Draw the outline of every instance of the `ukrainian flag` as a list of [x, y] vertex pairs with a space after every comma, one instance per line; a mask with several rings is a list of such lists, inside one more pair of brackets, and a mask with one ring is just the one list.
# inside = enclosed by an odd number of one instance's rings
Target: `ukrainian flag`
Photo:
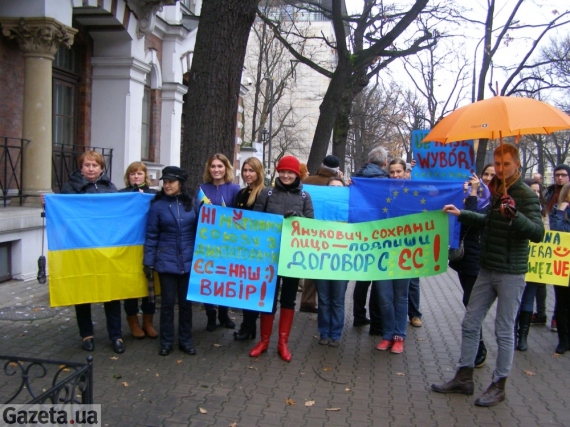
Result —
[[130, 193], [66, 195], [45, 195], [48, 248], [48, 258], [50, 301], [51, 306], [63, 306], [84, 303], [92, 303], [148, 296], [147, 281], [142, 270], [143, 250], [146, 226], [146, 219], [152, 194]]

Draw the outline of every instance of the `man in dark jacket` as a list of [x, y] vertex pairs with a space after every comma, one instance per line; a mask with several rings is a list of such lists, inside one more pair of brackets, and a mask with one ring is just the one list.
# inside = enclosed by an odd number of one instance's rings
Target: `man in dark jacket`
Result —
[[[357, 327], [370, 324], [369, 335], [382, 335], [382, 324], [380, 314], [380, 307], [376, 285], [372, 281], [372, 289], [370, 295], [369, 302], [370, 320], [366, 316], [366, 298], [371, 281], [356, 281], [353, 296], [353, 311], [354, 321], [353, 326]], [[380, 146], [371, 151], [368, 155], [367, 163], [363, 166], [355, 173], [354, 177], [375, 178], [382, 179], [390, 177], [384, 170], [387, 164], [388, 155], [386, 150]]]
[[544, 234], [544, 227], [541, 217], [539, 200], [531, 189], [523, 183], [519, 169], [520, 161], [518, 149], [514, 145], [503, 144], [494, 151], [494, 162], [496, 175], [489, 185], [492, 198], [492, 204], [485, 214], [458, 209], [453, 205], [445, 205], [443, 211], [459, 217], [459, 221], [470, 226], [483, 229], [480, 259], [481, 270], [472, 291], [462, 325], [461, 357], [455, 377], [451, 381], [441, 384], [432, 384], [432, 390], [442, 393], [460, 393], [472, 396], [474, 389], [473, 375], [474, 371], [474, 362], [478, 347], [481, 324], [494, 301], [498, 298], [495, 325], [495, 332], [498, 348], [497, 359], [492, 382], [484, 394], [474, 402], [479, 406], [494, 406], [505, 399], [505, 384], [511, 369], [514, 352], [514, 324], [525, 286], [525, 276], [528, 266], [528, 248], [529, 240], [536, 243], [541, 242]]
[[[312, 175], [308, 176], [303, 180], [303, 184], [327, 186], [330, 178], [339, 176], [339, 171], [340, 161], [335, 155], [327, 155], [324, 159], [316, 175]], [[317, 296], [316, 287], [313, 279], [304, 279], [303, 289], [301, 297], [300, 310], [302, 312], [318, 313], [318, 310], [316, 300]]]

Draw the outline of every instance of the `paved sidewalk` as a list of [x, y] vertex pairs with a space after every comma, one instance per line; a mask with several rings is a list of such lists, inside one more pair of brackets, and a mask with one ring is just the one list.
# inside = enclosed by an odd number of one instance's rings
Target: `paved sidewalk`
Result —
[[[461, 303], [461, 290], [454, 272], [421, 279], [423, 328], [408, 327], [405, 351], [401, 356], [375, 350], [379, 337], [369, 337], [368, 327], [352, 328], [352, 282], [347, 293], [345, 328], [339, 349], [318, 345], [316, 318], [314, 314], [296, 313], [290, 340], [293, 358], [290, 363], [283, 362], [276, 352], [277, 334], [274, 328], [270, 350], [256, 360], [248, 357], [248, 351], [255, 342], [234, 342], [231, 330], [219, 329], [212, 333], [205, 332], [206, 316], [198, 305], [194, 306], [194, 343], [199, 355], [188, 356], [176, 350], [168, 357], [158, 357], [158, 341], [147, 339], [138, 341], [131, 338], [125, 320], [123, 326], [127, 351], [122, 355], [114, 355], [107, 337], [102, 305], [94, 305], [96, 348], [93, 354], [95, 403], [102, 404], [103, 426], [261, 426], [265, 427], [292, 426], [423, 426], [570, 426], [570, 354], [553, 357], [558, 338], [544, 327], [532, 327], [529, 337], [529, 349], [526, 353], [516, 352], [513, 369], [507, 384], [507, 401], [493, 408], [480, 408], [473, 405], [474, 400], [490, 384], [496, 353], [493, 330], [494, 306], [484, 325], [484, 334], [489, 351], [488, 364], [476, 371], [476, 396], [445, 395], [429, 392], [429, 384], [452, 378], [459, 353], [460, 325], [464, 310]], [[46, 284], [10, 282], [0, 285], [0, 354], [35, 357], [84, 362], [89, 353], [82, 351], [73, 308], [49, 308]], [[0, 372], [0, 402], [11, 391], [3, 387]], [[232, 316], [238, 325], [241, 321], [241, 312], [236, 310]], [[553, 292], [549, 287], [548, 305], [551, 315]]]

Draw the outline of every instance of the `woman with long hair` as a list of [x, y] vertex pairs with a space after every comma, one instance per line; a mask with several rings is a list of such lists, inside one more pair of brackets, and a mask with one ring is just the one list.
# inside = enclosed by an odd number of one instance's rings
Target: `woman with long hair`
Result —
[[184, 186], [189, 174], [177, 166], [167, 166], [162, 171], [163, 188], [155, 196], [150, 207], [147, 220], [143, 262], [145, 275], [150, 279], [156, 270], [159, 277], [161, 287], [160, 342], [159, 356], [166, 356], [171, 353], [174, 343], [174, 309], [176, 297], [178, 300], [179, 311], [178, 328], [178, 342], [180, 350], [189, 355], [195, 355], [196, 351], [193, 346], [192, 333], [192, 304], [187, 298], [190, 272], [193, 254], [198, 215], [192, 199]]
[[[570, 282], [568, 286], [554, 286], [555, 296], [555, 317], [557, 325], [557, 332], [559, 342], [555, 350], [556, 354], [563, 354], [570, 349]], [[570, 232], [570, 183], [565, 183], [560, 191], [557, 205], [552, 208], [550, 215], [550, 229], [554, 231]]]
[[[135, 339], [142, 339], [146, 336], [153, 339], [158, 337], [158, 333], [153, 326], [153, 319], [155, 312], [155, 303], [149, 301], [149, 297], [143, 297], [140, 308], [143, 314], [142, 330], [139, 322], [138, 315], [139, 311], [138, 298], [124, 299], [124, 308], [128, 324], [132, 334]], [[127, 169], [124, 176], [124, 180], [126, 187], [118, 191], [121, 192], [136, 192], [152, 194], [156, 194], [157, 190], [150, 188], [150, 179], [146, 165], [142, 162], [136, 161], [130, 164]]]
[[[205, 165], [203, 177], [203, 182], [200, 186], [201, 189], [213, 205], [231, 207], [235, 207], [236, 197], [240, 189], [239, 185], [233, 183], [234, 175], [234, 170], [232, 165], [228, 158], [222, 153], [216, 153], [209, 157]], [[218, 313], [216, 313], [215, 305], [204, 303], [207, 316], [207, 331], [211, 332], [216, 329], [216, 315], [220, 322], [220, 324], [226, 328], [231, 329], [235, 329], [235, 324], [230, 318], [228, 314], [228, 307], [218, 306]]]
[[[246, 187], [240, 190], [237, 195], [235, 207], [246, 210], [252, 210], [261, 191], [265, 188], [264, 183], [264, 169], [262, 164], [256, 157], [250, 157], [244, 161], [241, 171], [241, 175]], [[253, 310], [243, 309], [243, 321], [239, 330], [234, 332], [234, 340], [241, 341], [251, 339], [255, 339], [256, 335], [256, 323], [259, 313]]]
[[[408, 308], [408, 291], [410, 278], [405, 279], [392, 279], [375, 281], [377, 291], [380, 303], [380, 311], [382, 322], [382, 341], [375, 347], [381, 351], [385, 351], [391, 348], [391, 352], [398, 355], [404, 351], [404, 341], [406, 337], [406, 332]], [[406, 179], [406, 162], [401, 159], [394, 159], [389, 163], [388, 168], [390, 179]]]
[[[273, 213], [284, 217], [295, 216], [310, 218], [314, 218], [314, 213], [312, 200], [309, 194], [303, 190], [303, 185], [300, 179], [300, 170], [298, 158], [289, 155], [283, 157], [279, 162], [276, 168], [278, 176], [275, 180], [275, 187], [262, 189], [255, 203], [253, 211]], [[287, 345], [293, 321], [296, 295], [298, 289], [299, 279], [282, 276], [278, 276], [277, 283], [271, 314], [261, 313], [260, 341], [250, 352], [250, 357], [258, 357], [268, 349], [272, 329], [277, 306], [277, 299], [280, 289], [280, 307], [278, 353], [284, 361], [288, 362], [293, 358]]]
[[[80, 156], [79, 161], [80, 169], [73, 172], [69, 175], [69, 181], [65, 183], [61, 190], [61, 194], [87, 194], [116, 193], [117, 189], [104, 172], [105, 164], [103, 156], [99, 153], [95, 151], [87, 151]], [[122, 339], [121, 322], [121, 305], [120, 300], [104, 302], [104, 307], [108, 332], [114, 352], [120, 354], [125, 351], [125, 346]], [[76, 316], [80, 334], [82, 338], [82, 348], [86, 351], [94, 351], [94, 331], [91, 313], [91, 303], [75, 305]]]

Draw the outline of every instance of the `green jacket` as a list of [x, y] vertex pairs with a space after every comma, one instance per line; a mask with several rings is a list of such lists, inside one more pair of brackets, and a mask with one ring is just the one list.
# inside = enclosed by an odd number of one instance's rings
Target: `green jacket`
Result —
[[526, 274], [528, 267], [529, 240], [536, 243], [542, 242], [544, 232], [544, 227], [541, 216], [539, 200], [535, 193], [519, 178], [506, 192], [514, 199], [517, 212], [512, 220], [504, 217], [499, 213], [500, 200], [495, 200], [489, 207], [485, 215], [470, 211], [462, 210], [458, 220], [462, 223], [483, 229], [481, 244], [480, 264], [482, 268], [508, 274]]

